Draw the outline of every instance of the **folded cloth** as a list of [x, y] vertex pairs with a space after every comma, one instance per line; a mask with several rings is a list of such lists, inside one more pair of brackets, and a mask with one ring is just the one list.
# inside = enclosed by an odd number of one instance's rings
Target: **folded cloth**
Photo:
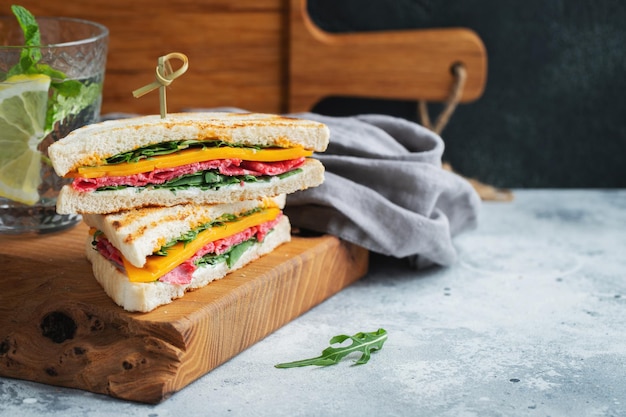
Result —
[[[324, 165], [326, 170], [324, 184], [288, 195], [285, 211], [294, 227], [331, 234], [380, 254], [405, 259], [412, 267], [423, 268], [435, 265], [447, 266], [455, 262], [457, 254], [451, 238], [462, 232], [476, 227], [481, 200], [469, 182], [460, 176], [441, 167], [444, 142], [438, 135], [420, 125], [401, 118], [377, 114], [348, 117], [334, 117], [311, 113], [300, 113], [287, 115], [323, 122], [329, 127], [331, 134], [329, 147], [326, 151], [315, 155]], [[189, 108], [185, 111], [208, 111], [247, 112], [234, 106], [208, 109]]]
[[380, 254], [407, 259], [412, 267], [421, 268], [434, 265], [451, 265], [457, 258], [452, 237], [476, 226], [480, 200], [473, 188], [465, 179], [440, 167], [444, 146], [443, 140], [430, 130], [404, 119], [383, 115], [362, 115], [351, 117], [333, 117], [310, 113], [300, 113], [291, 116], [321, 121], [329, 127], [331, 134], [329, 147], [326, 152], [315, 155], [327, 168], [323, 185], [288, 195], [285, 211], [294, 226], [304, 229], [331, 234]]

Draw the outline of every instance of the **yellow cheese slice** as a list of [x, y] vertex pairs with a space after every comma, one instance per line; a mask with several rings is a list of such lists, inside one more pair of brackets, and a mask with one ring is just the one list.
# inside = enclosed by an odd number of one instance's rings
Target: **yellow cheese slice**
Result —
[[66, 177], [97, 178], [107, 176], [127, 176], [152, 171], [157, 168], [166, 169], [193, 163], [219, 159], [240, 159], [249, 161], [272, 162], [287, 160], [310, 156], [314, 153], [301, 147], [287, 148], [273, 148], [261, 149], [230, 147], [215, 147], [217, 148], [193, 149], [188, 149], [168, 155], [159, 155], [136, 162], [124, 163], [96, 166], [80, 167], [74, 172], [67, 174]]
[[191, 242], [183, 243], [180, 242], [168, 249], [168, 256], [153, 255], [148, 257], [146, 263], [143, 268], [139, 268], [133, 265], [124, 258], [123, 259], [124, 266], [128, 277], [131, 282], [152, 282], [157, 280], [162, 276], [171, 271], [190, 258], [205, 245], [215, 240], [222, 239], [243, 231], [251, 227], [256, 226], [276, 218], [280, 213], [280, 209], [276, 208], [270, 208], [238, 219], [234, 221], [225, 223], [221, 226], [211, 227], [199, 233], [196, 239]]

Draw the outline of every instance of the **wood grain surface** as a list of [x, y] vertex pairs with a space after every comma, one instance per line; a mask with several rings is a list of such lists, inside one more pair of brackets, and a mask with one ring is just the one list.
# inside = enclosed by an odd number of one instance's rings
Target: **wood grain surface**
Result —
[[404, 100], [420, 100], [442, 102], [448, 98], [455, 80], [451, 70], [454, 65], [463, 63], [467, 72], [467, 79], [460, 100], [465, 103], [481, 97], [486, 84], [487, 58], [485, 47], [476, 33], [466, 28], [389, 31], [332, 34], [324, 31], [312, 22], [306, 10], [306, 0], [290, 0], [290, 39], [288, 108], [291, 113], [310, 110], [320, 100], [327, 97], [353, 97]]
[[[132, 91], [153, 81], [158, 57], [174, 51], [186, 54], [189, 59], [189, 70], [167, 88], [168, 112], [180, 111], [188, 108], [233, 106], [259, 112], [279, 113], [285, 98], [286, 68], [284, 64], [287, 54], [285, 21], [287, 6], [283, 0], [248, 0], [240, 1], [212, 0], [200, 1], [196, 0], [170, 1], [136, 0], [131, 2], [119, 0], [77, 0], [57, 1], [23, 0], [18, 3], [27, 8], [37, 16], [68, 16], [96, 21], [108, 27], [110, 32], [109, 49], [105, 79], [102, 113], [123, 112], [146, 114], [159, 114], [159, 100], [156, 91], [136, 100], [132, 95]], [[9, 3], [0, 10], [1, 14], [10, 14]]]
[[331, 236], [308, 238], [294, 236], [292, 241], [244, 268], [149, 313], [130, 313], [115, 305], [106, 295], [94, 278], [83, 251], [88, 228], [82, 224], [70, 231], [30, 238], [0, 236], [0, 273], [5, 288], [0, 294], [0, 375], [55, 385], [77, 388], [137, 402], [157, 403], [208, 372], [364, 275], [367, 269], [368, 252]]
[[[154, 92], [138, 99], [132, 97], [132, 91], [153, 81], [158, 57], [177, 50], [189, 57], [189, 70], [167, 88], [168, 112], [200, 108], [237, 107], [257, 112], [280, 113], [311, 110], [318, 101], [326, 97], [338, 96], [412, 100], [445, 101], [453, 83], [451, 65], [462, 62], [469, 72], [461, 102], [475, 101], [484, 91], [487, 68], [486, 51], [479, 37], [468, 29], [412, 30], [341, 34], [323, 32], [308, 17], [306, 0], [248, 0], [235, 2], [223, 0], [188, 0], [173, 2], [149, 0], [124, 1], [120, 0], [58, 1], [22, 0], [21, 4], [38, 16], [60, 15], [88, 19], [104, 24], [111, 31], [105, 80], [102, 113], [122, 112], [152, 114], [159, 113], [158, 93]], [[9, 13], [8, 4], [0, 13]]]

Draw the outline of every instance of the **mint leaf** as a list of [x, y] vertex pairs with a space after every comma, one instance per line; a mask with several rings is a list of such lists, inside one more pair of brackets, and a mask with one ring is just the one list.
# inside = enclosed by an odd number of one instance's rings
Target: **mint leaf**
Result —
[[20, 51], [20, 61], [6, 74], [9, 76], [20, 74], [28, 74], [37, 73], [35, 66], [42, 56], [39, 48], [41, 41], [39, 27], [34, 16], [28, 10], [21, 6], [13, 5], [11, 9], [17, 20], [24, 34], [24, 43], [25, 47]]
[[55, 76], [50, 73], [47, 74], [53, 79], [51, 84], [57, 91], [61, 95], [67, 98], [73, 98], [79, 95], [83, 88], [83, 84], [76, 80], [65, 80], [60, 82], [54, 81], [56, 79], [61, 79], [65, 78], [65, 75], [59, 71], [53, 70], [49, 67], [51, 71], [60, 74], [60, 76]]
[[20, 60], [7, 73], [7, 77], [22, 74], [43, 74], [48, 76], [52, 79], [50, 87], [51, 94], [49, 99], [44, 130], [46, 135], [54, 130], [56, 123], [66, 120], [69, 116], [78, 114], [83, 110], [97, 101], [102, 91], [102, 83], [84, 84], [76, 80], [68, 80], [66, 74], [38, 61], [42, 60], [40, 28], [34, 16], [24, 7], [14, 4], [11, 8], [24, 34], [24, 46], [20, 52]]
[[98, 99], [102, 89], [102, 84], [98, 83], [84, 84], [76, 80], [65, 80], [60, 82], [53, 79], [51, 86], [52, 93], [48, 101], [48, 107], [46, 117], [45, 132], [51, 132], [54, 128], [55, 124], [64, 120], [72, 115], [76, 115], [85, 108], [92, 104]]
[[66, 75], [62, 72], [54, 69], [47, 64], [36, 63], [35, 67], [36, 71], [33, 73], [43, 74], [49, 76], [53, 82], [55, 82], [58, 84], [59, 81], [54, 80], [62, 80], [66, 78]]
[[[11, 9], [22, 29], [24, 34], [26, 46], [39, 46], [41, 42], [40, 37], [39, 28], [35, 18], [28, 10], [21, 6], [12, 4]], [[38, 50], [36, 53], [41, 57], [41, 54]]]
[[362, 352], [361, 357], [356, 361], [356, 365], [364, 364], [368, 362], [372, 351], [380, 350], [387, 339], [387, 331], [381, 328], [374, 332], [365, 333], [360, 332], [352, 336], [344, 335], [337, 335], [330, 339], [330, 345], [341, 343], [351, 338], [352, 342], [349, 346], [339, 347], [329, 347], [322, 351], [322, 354], [318, 357], [291, 362], [278, 364], [274, 367], [281, 368], [288, 368], [308, 366], [327, 366], [336, 364], [344, 357], [353, 352]]

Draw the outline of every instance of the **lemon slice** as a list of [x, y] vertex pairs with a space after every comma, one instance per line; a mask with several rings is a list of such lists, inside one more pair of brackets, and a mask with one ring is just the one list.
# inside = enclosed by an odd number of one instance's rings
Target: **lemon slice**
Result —
[[12, 76], [0, 84], [0, 196], [25, 204], [32, 205], [39, 199], [38, 188], [41, 182], [40, 172], [41, 166], [41, 153], [36, 149], [44, 136], [44, 130], [50, 81], [50, 77], [42, 74]]

